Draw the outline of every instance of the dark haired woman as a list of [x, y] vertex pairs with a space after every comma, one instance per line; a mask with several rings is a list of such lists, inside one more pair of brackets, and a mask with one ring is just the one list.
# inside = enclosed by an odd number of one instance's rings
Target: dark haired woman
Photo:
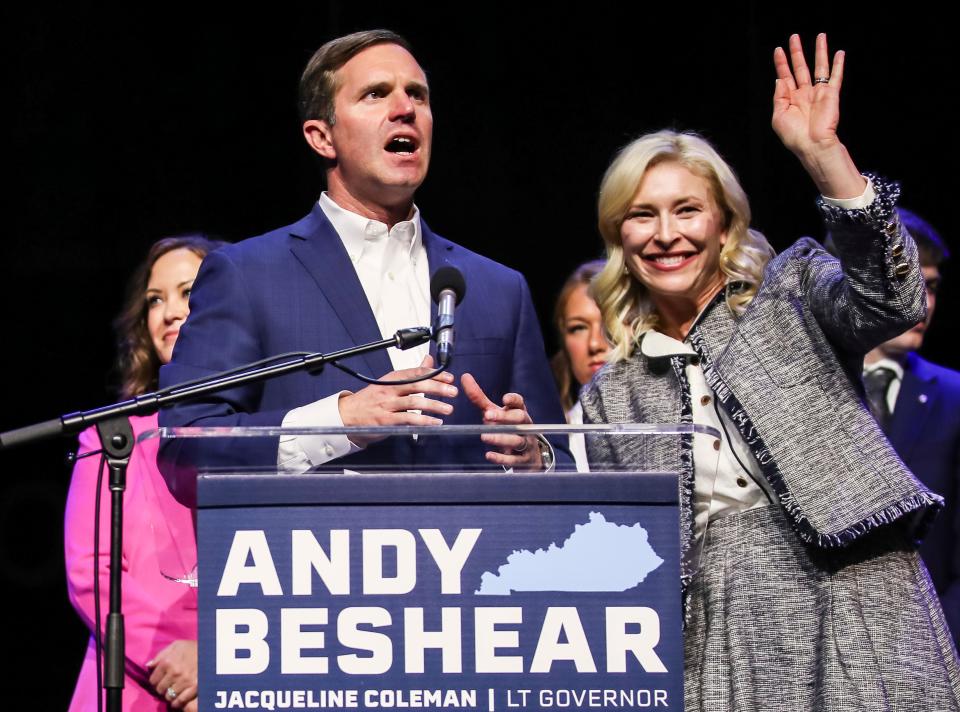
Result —
[[[163, 710], [196, 707], [196, 589], [176, 580], [187, 577], [197, 562], [191, 511], [173, 500], [156, 466], [157, 439], [150, 439], [136, 445], [128, 467], [124, 507], [122, 607], [125, 619], [125, 665], [124, 710]], [[122, 396], [130, 397], [155, 389], [159, 367], [170, 360], [180, 326], [187, 317], [190, 290], [204, 256], [221, 244], [198, 236], [164, 238], [153, 245], [129, 283], [124, 309], [115, 323], [119, 339]], [[94, 575], [100, 576], [100, 626], [103, 631], [109, 588], [109, 493], [105, 476], [101, 493], [99, 561], [94, 559], [94, 501], [101, 457], [95, 455], [78, 459], [73, 472], [65, 513], [65, 550], [68, 592], [72, 604], [91, 631], [95, 627]], [[71, 712], [97, 710], [96, 645], [92, 635], [70, 706]], [[93, 427], [80, 434], [79, 455], [99, 450], [101, 444]], [[130, 418], [135, 436], [157, 427], [157, 415]]]

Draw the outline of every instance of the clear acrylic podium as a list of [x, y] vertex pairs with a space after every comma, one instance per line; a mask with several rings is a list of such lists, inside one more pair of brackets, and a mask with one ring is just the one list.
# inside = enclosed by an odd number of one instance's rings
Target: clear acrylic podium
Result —
[[[683, 472], [696, 443], [718, 438], [718, 432], [700, 425], [619, 425], [443, 426], [439, 428], [181, 428], [160, 430], [160, 437], [191, 440], [191, 452], [216, 441], [264, 438], [276, 445], [282, 437], [338, 438], [369, 442], [363, 458], [331, 460], [302, 473], [285, 473], [260, 465], [197, 472], [200, 709], [351, 709], [448, 707], [485, 710], [617, 707], [626, 709], [683, 708], [682, 578], [695, 572], [699, 551], [689, 515], [681, 519], [679, 500], [693, 485], [691, 471]], [[481, 436], [535, 435], [556, 454], [547, 472], [512, 471], [484, 461]], [[632, 463], [589, 459], [589, 472], [577, 471], [569, 454], [571, 440], [595, 456], [613, 438], [629, 438]], [[427, 448], [479, 454], [470, 461], [451, 463], [436, 451], [404, 463], [395, 457], [406, 448], [415, 453]], [[697, 457], [697, 492], [711, 487], [717, 464]], [[376, 462], [378, 448], [391, 458]]]

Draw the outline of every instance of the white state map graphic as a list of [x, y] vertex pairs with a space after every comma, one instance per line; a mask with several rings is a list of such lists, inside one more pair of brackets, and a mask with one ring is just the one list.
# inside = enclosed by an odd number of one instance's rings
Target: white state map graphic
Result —
[[630, 526], [608, 522], [601, 513], [591, 511], [588, 523], [575, 525], [574, 531], [562, 544], [551, 543], [547, 549], [513, 551], [507, 558], [507, 563], [498, 568], [498, 573], [484, 572], [476, 595], [508, 595], [513, 592], [548, 591], [579, 592], [623, 592], [643, 582], [647, 575], [664, 563], [649, 544], [647, 531], [637, 522]]

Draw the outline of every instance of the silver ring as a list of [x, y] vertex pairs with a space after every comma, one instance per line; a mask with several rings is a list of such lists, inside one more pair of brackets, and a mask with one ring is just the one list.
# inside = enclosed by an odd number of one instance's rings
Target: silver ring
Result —
[[829, 77], [818, 77], [814, 79], [814, 84], [825, 84], [829, 83]]
[[177, 698], [178, 694], [172, 686], [168, 686], [167, 691], [166, 689], [165, 695], [168, 700], [172, 701]]

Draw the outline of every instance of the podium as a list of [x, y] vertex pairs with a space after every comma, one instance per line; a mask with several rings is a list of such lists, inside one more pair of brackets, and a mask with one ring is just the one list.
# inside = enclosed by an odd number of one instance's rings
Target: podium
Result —
[[430, 447], [442, 447], [443, 438], [478, 438], [487, 433], [536, 432], [553, 444], [558, 460], [550, 472], [514, 472], [476, 462], [429, 472], [391, 461], [349, 470], [333, 461], [304, 475], [261, 471], [204, 472], [198, 475], [198, 533], [200, 709], [318, 709], [449, 708], [493, 711], [515, 709], [683, 709], [683, 672], [681, 572], [696, 566], [696, 547], [684, 548], [680, 529], [678, 472], [646, 471], [633, 465], [590, 461], [590, 472], [575, 472], [563, 449], [569, 437], [583, 436], [588, 448], [607, 437], [640, 438], [641, 451], [678, 451], [696, 439], [717, 437], [710, 429], [694, 425], [543, 426], [539, 425], [299, 430], [178, 428], [161, 431], [164, 437], [201, 438], [339, 435], [417, 439], [430, 435]]

